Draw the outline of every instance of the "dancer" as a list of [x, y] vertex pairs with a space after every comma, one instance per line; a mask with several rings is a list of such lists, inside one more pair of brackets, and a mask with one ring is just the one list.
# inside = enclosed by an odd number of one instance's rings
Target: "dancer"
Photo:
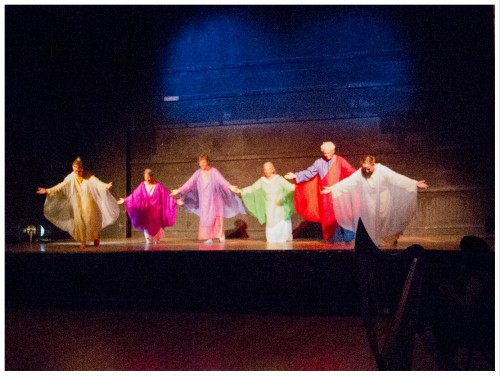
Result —
[[293, 239], [291, 218], [294, 212], [293, 193], [295, 189], [294, 184], [288, 182], [281, 176], [276, 174], [276, 170], [271, 162], [266, 162], [263, 166], [263, 176], [250, 186], [238, 190], [248, 211], [257, 218], [260, 224], [266, 223], [266, 236], [267, 242], [283, 242]]
[[166, 188], [159, 182], [154, 180], [154, 175], [151, 169], [144, 170], [144, 180], [130, 195], [125, 198], [120, 198], [117, 204], [125, 204], [125, 207], [134, 227], [144, 231], [144, 235], [147, 243], [157, 243], [165, 236], [164, 231], [165, 227], [174, 225], [176, 216], [176, 200], [171, 196]]
[[386, 242], [397, 243], [397, 239], [406, 227], [416, 209], [417, 201], [417, 188], [428, 189], [425, 180], [417, 181], [397, 173], [376, 161], [374, 156], [368, 155], [361, 159], [361, 168], [347, 178], [330, 187], [323, 188], [322, 193], [333, 197], [333, 205], [339, 224], [348, 230], [355, 231], [360, 217], [371, 238], [377, 245], [381, 245], [385, 237]]
[[331, 242], [351, 242], [354, 238], [355, 234], [340, 227], [338, 225], [332, 202], [331, 195], [321, 195], [320, 192], [323, 187], [330, 186], [351, 175], [356, 169], [344, 158], [335, 154], [335, 144], [329, 141], [321, 145], [322, 158], [316, 160], [313, 165], [302, 171], [294, 173], [290, 172], [285, 175], [285, 179], [295, 179], [296, 187], [294, 198], [296, 211], [305, 219], [312, 222], [321, 222], [324, 240]]
[[205, 244], [212, 244], [212, 238], [218, 238], [222, 244], [225, 242], [224, 228], [224, 218], [230, 218], [240, 214], [246, 214], [242, 201], [235, 193], [239, 188], [230, 184], [215, 167], [210, 166], [210, 161], [207, 155], [200, 155], [198, 159], [199, 168], [184, 185], [177, 189], [172, 190], [171, 195], [181, 194], [181, 201], [186, 211], [194, 213], [200, 217], [198, 236], [198, 240], [205, 240]]
[[82, 161], [79, 156], [72, 164], [73, 171], [62, 182], [51, 188], [38, 188], [36, 194], [47, 194], [44, 206], [44, 215], [48, 220], [61, 229], [68, 232], [73, 238], [81, 243], [81, 248], [85, 248], [88, 242], [93, 241], [95, 247], [100, 245], [99, 233], [101, 229], [115, 222], [119, 215], [119, 209], [116, 200], [108, 190], [112, 187], [112, 183], [105, 184], [92, 174], [84, 170]]

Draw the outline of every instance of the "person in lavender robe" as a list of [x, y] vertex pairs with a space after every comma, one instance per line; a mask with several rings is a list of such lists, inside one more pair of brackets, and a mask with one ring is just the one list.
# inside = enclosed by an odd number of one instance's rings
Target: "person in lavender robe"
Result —
[[200, 217], [198, 236], [198, 240], [204, 240], [206, 244], [211, 244], [214, 238], [218, 238], [221, 243], [225, 243], [224, 226], [224, 218], [231, 218], [239, 214], [246, 214], [242, 201], [236, 194], [238, 188], [230, 184], [215, 167], [210, 166], [210, 161], [207, 155], [200, 155], [198, 159], [199, 168], [184, 185], [177, 189], [172, 190], [171, 195], [181, 194], [181, 198], [180, 202], [186, 211], [196, 214]]
[[381, 164], [377, 163], [374, 156], [368, 155], [361, 159], [361, 168], [347, 178], [329, 187], [325, 187], [320, 193], [333, 196], [333, 205], [340, 225], [351, 231], [356, 231], [360, 217], [373, 242], [380, 246], [397, 244], [398, 238], [408, 224], [417, 208], [417, 194], [418, 188], [425, 189], [429, 187], [424, 180], [417, 181], [400, 174]]
[[154, 180], [154, 175], [151, 169], [144, 170], [144, 180], [130, 195], [125, 198], [120, 198], [117, 204], [124, 204], [133, 226], [134, 227], [144, 231], [144, 235], [147, 243], [158, 243], [165, 235], [164, 231], [165, 227], [173, 226], [175, 222], [177, 201], [170, 194], [168, 190], [159, 182]]
[[243, 201], [249, 213], [256, 217], [261, 224], [266, 223], [266, 238], [267, 242], [285, 242], [293, 239], [291, 218], [294, 212], [293, 194], [295, 186], [276, 173], [274, 165], [270, 162], [266, 162], [263, 166], [263, 176], [253, 184], [240, 190]]
[[357, 170], [344, 158], [335, 154], [336, 145], [332, 142], [328, 141], [321, 144], [321, 150], [323, 157], [316, 160], [313, 164], [305, 170], [294, 173], [290, 172], [285, 175], [285, 179], [295, 179], [296, 188], [294, 197], [296, 210], [302, 217], [308, 221], [321, 223], [324, 240], [333, 243], [350, 242], [356, 237], [354, 233], [339, 226], [333, 204], [331, 195], [321, 195], [320, 192], [324, 187], [330, 186], [346, 178]]

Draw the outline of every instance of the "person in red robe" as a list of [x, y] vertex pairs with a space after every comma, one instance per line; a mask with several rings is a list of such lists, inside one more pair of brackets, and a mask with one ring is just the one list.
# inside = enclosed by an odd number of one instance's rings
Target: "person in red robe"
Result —
[[322, 158], [316, 160], [313, 164], [305, 170], [293, 173], [292, 171], [285, 175], [285, 179], [295, 179], [296, 188], [294, 196], [295, 207], [298, 213], [306, 220], [312, 222], [318, 222], [322, 223], [323, 239], [332, 242], [349, 242], [353, 240], [356, 235], [352, 232], [339, 227], [333, 207], [333, 200], [331, 195], [322, 195], [321, 190], [338, 182], [349, 176], [357, 170], [344, 158], [335, 154], [335, 143], [328, 141], [321, 145]]

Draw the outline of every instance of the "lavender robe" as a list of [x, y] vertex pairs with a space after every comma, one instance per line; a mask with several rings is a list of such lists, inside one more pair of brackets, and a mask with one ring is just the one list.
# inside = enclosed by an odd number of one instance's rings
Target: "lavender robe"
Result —
[[202, 170], [198, 169], [184, 185], [180, 188], [181, 198], [184, 202], [184, 209], [197, 215], [200, 217], [200, 227], [207, 227], [213, 226], [216, 217], [230, 218], [240, 214], [246, 214], [242, 201], [238, 196], [229, 190], [230, 184], [216, 168], [212, 167], [209, 171], [209, 179], [205, 183], [201, 175]]
[[161, 183], [157, 182], [152, 195], [148, 193], [145, 182], [141, 182], [141, 184], [128, 196], [124, 200], [124, 204], [133, 226], [134, 227], [147, 232], [153, 236], [166, 227], [174, 225], [176, 216], [176, 200], [170, 195], [168, 191]]

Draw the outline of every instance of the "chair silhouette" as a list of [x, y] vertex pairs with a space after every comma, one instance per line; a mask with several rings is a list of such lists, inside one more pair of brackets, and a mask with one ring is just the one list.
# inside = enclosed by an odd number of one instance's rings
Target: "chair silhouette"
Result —
[[[413, 245], [403, 251], [396, 253], [383, 252], [374, 244], [360, 219], [357, 227], [355, 247], [355, 260], [360, 293], [361, 311], [370, 346], [379, 370], [411, 370], [415, 337], [418, 321], [423, 271], [421, 256], [423, 249], [420, 245]], [[384, 339], [380, 338], [375, 327], [375, 321], [381, 309], [379, 298], [381, 291], [377, 287], [377, 266], [393, 262], [397, 262], [405, 267], [410, 264], [398, 302], [396, 310]]]

